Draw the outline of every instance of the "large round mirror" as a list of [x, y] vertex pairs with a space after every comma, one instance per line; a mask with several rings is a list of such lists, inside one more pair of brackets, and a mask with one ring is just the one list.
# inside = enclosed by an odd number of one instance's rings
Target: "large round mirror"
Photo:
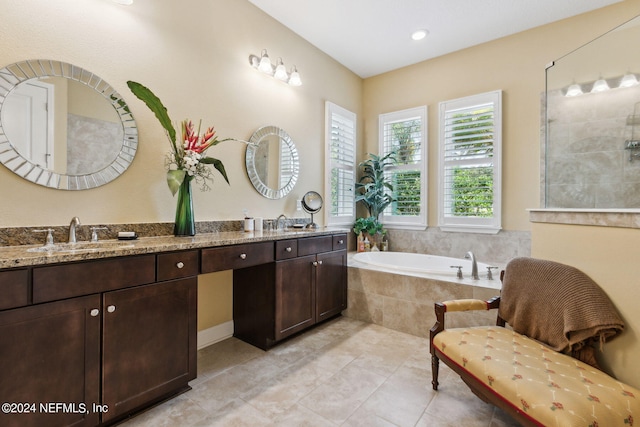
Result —
[[0, 162], [19, 176], [37, 184], [56, 189], [77, 190], [92, 188], [108, 183], [124, 172], [132, 162], [137, 149], [137, 127], [128, 107], [122, 98], [111, 86], [98, 76], [82, 68], [63, 62], [51, 60], [29, 60], [10, 65], [0, 70]]
[[279, 199], [288, 194], [296, 184], [299, 173], [299, 159], [297, 150], [290, 136], [281, 128], [274, 126], [266, 126], [257, 130], [252, 136], [247, 147], [245, 158], [247, 173], [255, 189], [264, 196], [271, 199]]

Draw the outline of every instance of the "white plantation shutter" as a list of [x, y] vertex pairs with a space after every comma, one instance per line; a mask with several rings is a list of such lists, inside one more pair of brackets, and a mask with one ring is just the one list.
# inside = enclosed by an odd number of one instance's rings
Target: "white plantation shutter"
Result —
[[456, 231], [473, 229], [478, 232], [497, 232], [501, 226], [501, 91], [496, 91], [440, 103], [440, 179], [439, 216], [440, 226], [447, 231]]
[[392, 194], [395, 200], [385, 209], [380, 219], [387, 226], [393, 228], [405, 228], [418, 229], [425, 228], [427, 224], [426, 205], [427, 118], [426, 119], [427, 108], [425, 106], [381, 115], [379, 119], [379, 125], [380, 155], [383, 156], [391, 152], [395, 153], [396, 163], [386, 171], [387, 178], [393, 189]]
[[345, 224], [352, 225], [355, 220], [355, 194], [354, 190], [355, 184], [356, 158], [356, 114], [327, 101], [326, 106], [326, 172], [325, 201], [327, 221], [327, 225], [334, 225]]

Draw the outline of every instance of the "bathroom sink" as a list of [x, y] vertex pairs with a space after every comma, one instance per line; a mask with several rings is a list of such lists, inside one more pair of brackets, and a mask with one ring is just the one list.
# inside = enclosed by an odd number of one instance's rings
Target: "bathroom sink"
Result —
[[62, 243], [37, 247], [28, 249], [27, 252], [59, 253], [85, 251], [94, 252], [102, 250], [119, 249], [124, 248], [133, 247], [133, 244], [129, 242], [113, 241], [101, 241], [99, 242], [88, 242], [66, 243]]

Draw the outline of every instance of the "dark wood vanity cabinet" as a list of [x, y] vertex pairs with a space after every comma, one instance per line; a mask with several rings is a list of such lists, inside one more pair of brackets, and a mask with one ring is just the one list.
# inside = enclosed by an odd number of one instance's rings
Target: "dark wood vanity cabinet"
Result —
[[142, 409], [188, 389], [188, 382], [196, 378], [197, 364], [197, 274], [234, 269], [234, 335], [265, 350], [280, 340], [339, 313], [346, 308], [346, 233], [207, 248], [79, 261], [0, 271], [0, 368], [0, 403], [10, 403], [0, 415], [0, 426], [66, 426], [83, 427], [113, 424]]
[[[0, 365], [3, 371], [0, 377], [0, 400], [3, 405], [9, 404], [0, 415], [0, 425], [7, 427], [74, 426], [94, 426], [99, 424], [100, 414], [87, 405], [100, 404], [100, 338], [101, 324], [100, 311], [101, 303], [99, 295], [87, 296], [0, 312], [0, 336], [2, 340], [0, 347]], [[65, 409], [56, 405], [61, 403], [68, 405]]]
[[103, 415], [102, 421], [109, 421], [156, 400], [166, 397], [187, 386], [187, 382], [196, 378], [196, 359], [197, 309], [197, 279], [193, 277], [105, 293], [102, 298], [104, 307], [102, 345], [102, 401], [110, 410]]
[[275, 264], [249, 268], [234, 271], [234, 335], [262, 349], [267, 349], [279, 341], [324, 320], [339, 314], [346, 308], [347, 285], [346, 280], [346, 233], [332, 236], [309, 237], [279, 241], [275, 243]]
[[[156, 255], [146, 255], [54, 265], [32, 268], [32, 303], [24, 307], [0, 311], [0, 364], [6, 371], [0, 378], [0, 401], [16, 404], [16, 414], [0, 414], [0, 426], [93, 426], [114, 422], [130, 413], [189, 388], [187, 382], [196, 378], [197, 336], [197, 276], [199, 269], [199, 250]], [[22, 272], [11, 279], [22, 284]], [[35, 405], [25, 414], [25, 404]], [[13, 271], [0, 272], [0, 281], [2, 276]]]

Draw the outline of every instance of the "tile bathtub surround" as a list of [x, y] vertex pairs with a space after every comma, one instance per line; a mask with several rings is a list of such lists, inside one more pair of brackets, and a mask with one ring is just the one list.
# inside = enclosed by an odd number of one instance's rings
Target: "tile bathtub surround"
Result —
[[[499, 295], [500, 282], [498, 278], [494, 279], [496, 289], [446, 281], [391, 273], [365, 268], [354, 267], [348, 266], [348, 308], [342, 313], [347, 317], [376, 324], [391, 329], [425, 338], [429, 337], [429, 330], [435, 322], [434, 302], [455, 299], [473, 298], [486, 300]], [[448, 327], [463, 327], [495, 324], [497, 312], [492, 310], [481, 312], [461, 312], [447, 318]]]
[[424, 231], [417, 231], [392, 229], [388, 230], [390, 250], [400, 252], [420, 253], [458, 258], [463, 258], [467, 251], [473, 251], [478, 262], [493, 264], [491, 263], [505, 264], [514, 257], [525, 256], [530, 256], [531, 250], [531, 233], [527, 231], [501, 231], [497, 234], [489, 234], [446, 232], [440, 230], [436, 227], [431, 227]]
[[441, 364], [439, 392], [431, 389], [431, 369], [428, 340], [398, 332], [379, 326], [341, 317], [285, 342], [266, 353], [232, 337], [198, 352], [198, 379], [192, 382], [193, 389], [122, 424], [123, 427], [172, 426], [188, 427], [241, 426], [347, 426], [405, 426], [428, 427], [460, 426], [475, 427], [505, 427], [519, 425], [500, 410], [479, 400], [451, 370]]

